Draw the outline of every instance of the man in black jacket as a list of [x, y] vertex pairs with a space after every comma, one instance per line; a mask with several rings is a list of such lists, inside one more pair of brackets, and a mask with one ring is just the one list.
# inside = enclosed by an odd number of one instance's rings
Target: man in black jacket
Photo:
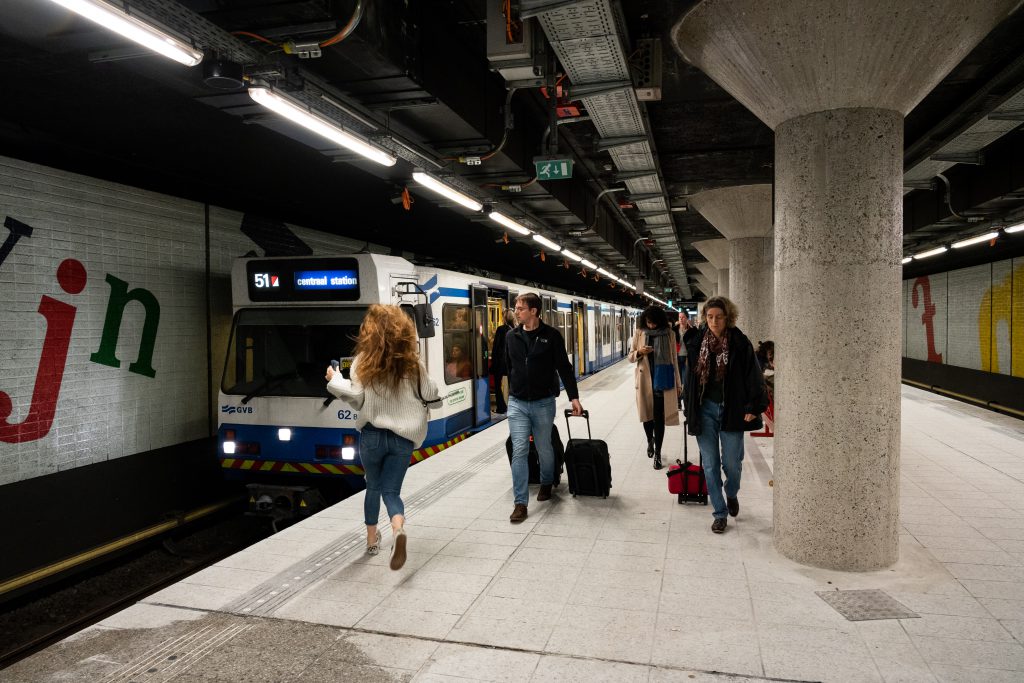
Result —
[[540, 320], [541, 300], [536, 293], [523, 293], [516, 298], [515, 312], [521, 326], [507, 333], [505, 340], [505, 366], [509, 379], [508, 422], [513, 448], [511, 464], [514, 496], [514, 508], [509, 521], [517, 524], [527, 518], [529, 437], [532, 433], [538, 454], [541, 484], [537, 500], [544, 501], [550, 498], [554, 474], [554, 454], [551, 443], [551, 431], [555, 414], [555, 400], [559, 393], [559, 376], [572, 403], [573, 414], [579, 416], [583, 412], [573, 368], [566, 353], [564, 340], [559, 331]]

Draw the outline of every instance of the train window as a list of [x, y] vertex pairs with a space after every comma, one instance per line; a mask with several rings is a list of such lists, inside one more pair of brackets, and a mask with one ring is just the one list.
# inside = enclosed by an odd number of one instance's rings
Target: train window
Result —
[[359, 329], [366, 312], [365, 307], [322, 309], [243, 309], [234, 319], [222, 381], [222, 389], [225, 394], [321, 397], [325, 395], [324, 371], [333, 358], [350, 363]]
[[470, 307], [467, 305], [451, 304], [443, 304], [442, 317], [443, 327], [446, 331], [453, 330], [469, 330], [470, 324]]
[[473, 375], [472, 350], [470, 336], [470, 309], [469, 305], [445, 304], [442, 309], [443, 330], [444, 376], [446, 384], [451, 384], [471, 379]]

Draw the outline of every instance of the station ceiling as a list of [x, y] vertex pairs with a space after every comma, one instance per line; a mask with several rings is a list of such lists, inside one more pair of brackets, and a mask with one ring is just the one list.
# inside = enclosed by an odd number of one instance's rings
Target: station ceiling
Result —
[[[634, 84], [653, 75], [641, 60], [660, 39], [660, 99], [638, 103], [673, 241], [652, 238], [657, 224], [628, 190], [618, 158], [578, 97], [534, 18], [535, 68], [512, 94], [488, 57], [487, 17], [500, 16], [505, 0], [128, 0], [129, 6], [147, 13], [208, 48], [201, 36], [215, 32], [219, 51], [191, 69], [147, 53], [47, 0], [5, 0], [0, 5], [0, 154], [372, 242], [444, 267], [485, 270], [510, 279], [639, 304], [636, 294], [558, 256], [541, 256], [538, 244], [510, 233], [507, 244], [498, 225], [424, 191], [409, 179], [415, 166], [446, 178], [573, 251], [669, 300], [703, 299], [696, 266], [704, 261], [691, 243], [720, 236], [688, 203], [688, 196], [709, 188], [773, 182], [773, 131], [701, 72], [683, 61], [672, 48], [668, 32], [694, 1], [636, 0], [608, 3]], [[1024, 11], [1019, 9], [966, 57], [905, 119], [904, 247], [910, 255], [1024, 216]], [[367, 137], [404, 150], [392, 168], [360, 160], [268, 115], [239, 87], [213, 87], [209, 77], [216, 60], [244, 62], [245, 74], [282, 88], [322, 94], [318, 107]], [[959, 250], [905, 269], [946, 268], [1021, 250], [1005, 240], [982, 250]], [[533, 158], [549, 153], [576, 161], [572, 179], [535, 182]], [[551, 130], [551, 103], [535, 84], [555, 83], [570, 90], [558, 103], [577, 108], [583, 120], [563, 121]], [[325, 43], [357, 18], [359, 24], [343, 39], [321, 49], [321, 57], [304, 59], [286, 53], [285, 42]], [[545, 0], [510, 0], [512, 8], [537, 9]], [[407, 210], [400, 198], [407, 187], [415, 201]], [[478, 166], [458, 162], [466, 157], [485, 157]]]

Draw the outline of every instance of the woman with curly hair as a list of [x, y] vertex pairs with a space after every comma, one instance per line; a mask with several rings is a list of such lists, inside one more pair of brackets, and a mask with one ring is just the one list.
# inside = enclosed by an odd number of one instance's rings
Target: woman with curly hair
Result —
[[[761, 428], [760, 414], [769, 406], [764, 381], [751, 341], [736, 327], [738, 311], [734, 303], [724, 297], [712, 297], [706, 301], [702, 310], [702, 328], [688, 331], [684, 337], [691, 366], [686, 389], [685, 413], [687, 418], [689, 433], [696, 436], [700, 450], [714, 517], [712, 528], [713, 533], [723, 533], [727, 526], [727, 514], [736, 517], [740, 511], [738, 498], [744, 453], [744, 432]], [[723, 469], [727, 478], [723, 485], [722, 476]]]
[[653, 459], [653, 469], [662, 470], [662, 448], [666, 426], [679, 426], [678, 399], [682, 392], [675, 337], [664, 310], [655, 305], [644, 310], [640, 317], [628, 353], [628, 361], [635, 364], [634, 374], [637, 410], [647, 437], [647, 456]]
[[419, 361], [416, 332], [412, 320], [396, 305], [371, 305], [359, 331], [349, 381], [331, 367], [326, 370], [327, 390], [359, 411], [356, 424], [360, 432], [360, 457], [366, 480], [364, 518], [367, 529], [367, 555], [378, 555], [381, 538], [377, 526], [382, 496], [390, 518], [394, 538], [390, 566], [394, 570], [401, 569], [406, 559], [405, 509], [400, 493], [413, 450], [422, 444], [427, 430], [427, 410], [424, 403], [439, 400], [438, 388]]

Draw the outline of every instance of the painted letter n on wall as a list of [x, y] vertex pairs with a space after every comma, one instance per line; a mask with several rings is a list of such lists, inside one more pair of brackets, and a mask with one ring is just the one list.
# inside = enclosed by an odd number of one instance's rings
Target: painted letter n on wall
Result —
[[160, 306], [154, 295], [149, 291], [142, 288], [128, 289], [128, 283], [119, 279], [108, 273], [105, 279], [111, 288], [100, 346], [97, 352], [90, 355], [90, 360], [96, 363], [116, 368], [120, 367], [120, 362], [116, 356], [116, 349], [125, 307], [133, 300], [141, 304], [145, 310], [145, 317], [137, 360], [129, 365], [128, 371], [150, 377], [155, 377], [155, 371], [152, 362], [160, 314]]

